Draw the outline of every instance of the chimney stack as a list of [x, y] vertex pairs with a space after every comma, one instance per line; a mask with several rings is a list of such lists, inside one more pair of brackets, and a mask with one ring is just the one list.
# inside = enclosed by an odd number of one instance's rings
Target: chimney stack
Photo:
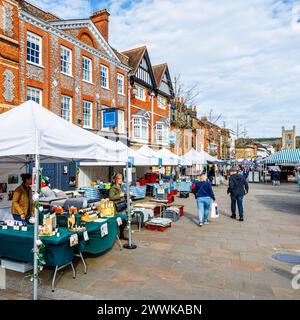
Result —
[[109, 34], [109, 16], [110, 16], [109, 12], [105, 9], [103, 10], [101, 10], [94, 13], [91, 17], [92, 22], [94, 23], [96, 27], [100, 32], [106, 41], [107, 42], [108, 42]]

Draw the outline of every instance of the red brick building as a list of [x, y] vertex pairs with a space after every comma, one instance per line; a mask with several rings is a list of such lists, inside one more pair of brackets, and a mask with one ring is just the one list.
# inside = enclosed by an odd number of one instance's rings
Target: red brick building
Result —
[[[1, 46], [0, 63], [0, 108], [5, 109], [31, 99], [65, 119], [109, 138], [126, 140], [126, 132], [128, 73], [130, 69], [126, 63], [126, 59], [109, 45], [109, 13], [105, 10], [94, 13], [90, 18], [86, 19], [63, 20], [24, 1], [0, 0], [0, 12], [2, 16], [0, 30], [0, 42]], [[118, 121], [117, 126], [113, 128], [104, 128], [102, 116], [105, 109], [115, 108]]]
[[170, 104], [173, 97], [173, 91], [171, 79], [167, 64], [152, 66], [146, 46], [122, 52], [122, 54], [128, 57], [128, 62], [131, 69], [130, 76], [130, 83], [131, 87], [129, 99], [130, 101], [130, 141], [132, 146], [136, 148], [146, 144], [156, 149], [163, 147], [168, 147], [169, 143], [168, 139], [170, 127]]

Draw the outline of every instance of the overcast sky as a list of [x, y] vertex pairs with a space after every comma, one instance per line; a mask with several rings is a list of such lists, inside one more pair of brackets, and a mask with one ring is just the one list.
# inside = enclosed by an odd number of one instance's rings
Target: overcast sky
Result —
[[187, 87], [197, 83], [199, 87], [198, 106], [199, 115], [207, 114], [213, 108], [214, 113], [224, 115], [218, 124], [223, 126], [223, 120], [227, 127], [235, 129], [238, 120], [242, 132], [246, 126], [247, 135], [253, 137], [262, 137], [281, 136], [281, 126], [291, 127], [297, 125], [297, 134], [300, 135], [300, 0], [139, 0], [135, 1], [121, 0], [91, 0], [31, 0], [31, 2], [46, 10], [56, 13], [61, 18], [75, 18], [88, 17], [93, 10], [107, 8], [110, 13], [110, 44], [120, 51], [138, 46], [147, 45], [152, 63], [156, 64], [165, 62], [169, 64], [171, 75], [180, 74]]

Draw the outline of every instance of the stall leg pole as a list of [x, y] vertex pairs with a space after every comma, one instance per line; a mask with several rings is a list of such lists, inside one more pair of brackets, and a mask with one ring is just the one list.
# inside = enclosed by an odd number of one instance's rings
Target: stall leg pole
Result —
[[[34, 280], [33, 278], [34, 285], [34, 294], [33, 298], [34, 300], [38, 300], [38, 282], [39, 280], [37, 276], [39, 272], [38, 267], [38, 262], [37, 249], [38, 249], [37, 245], [38, 235], [39, 215], [39, 211], [36, 207], [35, 210], [34, 208], [35, 212], [34, 233]], [[38, 192], [39, 186], [39, 173], [40, 161], [39, 156], [37, 153], [35, 156], [35, 161], [36, 179], [36, 183], [35, 188], [36, 192]]]
[[[131, 223], [131, 211], [130, 198], [129, 191], [130, 193], [129, 182], [129, 158], [127, 155], [126, 170], [126, 185], [127, 203], [128, 221], [128, 243], [123, 246], [126, 249], [136, 249], [137, 247], [136, 245], [132, 244], [132, 235], [131, 230], [132, 232]], [[128, 153], [128, 148], [127, 151]]]

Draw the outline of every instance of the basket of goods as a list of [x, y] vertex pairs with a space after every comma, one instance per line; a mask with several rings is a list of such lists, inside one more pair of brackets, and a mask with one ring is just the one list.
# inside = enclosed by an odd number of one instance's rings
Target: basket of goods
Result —
[[104, 188], [106, 189], [110, 189], [111, 188], [111, 184], [106, 183], [105, 185], [104, 183]]
[[115, 212], [114, 203], [108, 199], [102, 199], [100, 203], [99, 209], [101, 218], [102, 217], [113, 217]]

